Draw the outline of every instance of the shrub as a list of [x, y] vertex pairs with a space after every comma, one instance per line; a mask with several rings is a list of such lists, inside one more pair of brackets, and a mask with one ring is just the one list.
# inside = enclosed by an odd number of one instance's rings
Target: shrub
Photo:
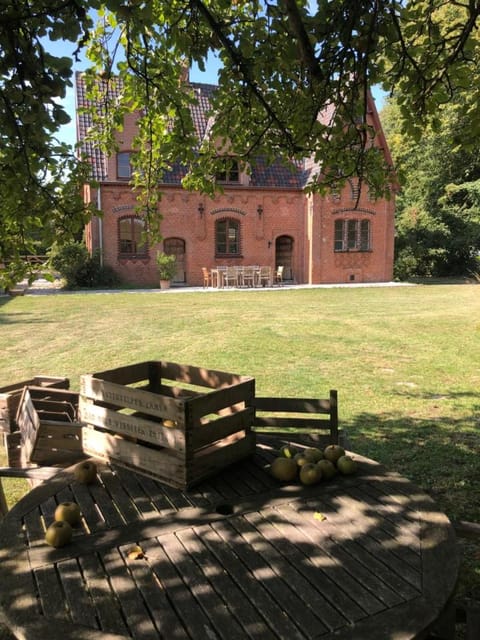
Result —
[[65, 287], [68, 289], [85, 288], [96, 288], [102, 286], [112, 287], [118, 284], [118, 277], [112, 269], [101, 265], [98, 252], [90, 255], [84, 244], [79, 242], [75, 242], [58, 247], [54, 247], [50, 253], [50, 263], [53, 269], [57, 271], [65, 281]]

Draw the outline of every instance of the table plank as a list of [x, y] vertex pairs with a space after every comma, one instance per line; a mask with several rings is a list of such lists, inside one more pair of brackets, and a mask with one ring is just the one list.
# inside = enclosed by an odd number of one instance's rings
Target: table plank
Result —
[[88, 554], [81, 557], [78, 561], [81, 569], [82, 575], [88, 590], [99, 626], [104, 632], [126, 635], [127, 629], [122, 616], [120, 604], [110, 586], [108, 577], [105, 573], [104, 567], [96, 554]]

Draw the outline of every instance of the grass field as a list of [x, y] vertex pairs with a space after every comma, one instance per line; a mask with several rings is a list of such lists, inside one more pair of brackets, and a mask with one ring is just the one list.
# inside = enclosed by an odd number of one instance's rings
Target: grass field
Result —
[[[347, 431], [353, 450], [379, 461], [411, 478], [432, 495], [451, 518], [480, 521], [480, 441], [479, 422], [480, 388], [480, 287], [468, 285], [300, 289], [294, 290], [155, 293], [76, 294], [0, 298], [0, 387], [39, 374], [69, 376], [73, 390], [78, 388], [80, 375], [147, 359], [164, 359], [255, 376], [258, 395], [324, 396], [330, 388], [338, 389], [341, 426]], [[464, 545], [465, 560], [462, 572], [462, 589], [480, 589], [480, 551], [475, 544]], [[24, 490], [23, 484], [6, 482], [10, 503]]]

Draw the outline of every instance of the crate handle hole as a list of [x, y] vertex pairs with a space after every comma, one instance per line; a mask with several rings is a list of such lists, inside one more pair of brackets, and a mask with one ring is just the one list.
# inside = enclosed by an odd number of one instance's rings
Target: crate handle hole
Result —
[[227, 515], [231, 515], [234, 513], [234, 509], [233, 505], [226, 503], [221, 503], [223, 504], [218, 504], [215, 509], [216, 513], [227, 516]]

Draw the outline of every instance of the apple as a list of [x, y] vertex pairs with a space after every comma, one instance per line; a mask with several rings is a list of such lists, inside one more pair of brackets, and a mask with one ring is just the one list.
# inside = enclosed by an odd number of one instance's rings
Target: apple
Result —
[[321, 470], [316, 463], [308, 462], [300, 468], [299, 477], [302, 484], [307, 485], [312, 485], [317, 483], [321, 480], [322, 476]]
[[78, 504], [74, 502], [65, 502], [58, 505], [55, 511], [54, 517], [55, 521], [64, 521], [68, 522], [71, 526], [78, 524], [81, 518], [81, 513], [80, 508]]
[[337, 469], [335, 465], [330, 461], [326, 459], [323, 459], [317, 462], [317, 466], [321, 469], [322, 477], [323, 479], [328, 480], [334, 477], [337, 473]]
[[324, 450], [323, 454], [325, 459], [329, 460], [335, 464], [339, 458], [345, 454], [345, 450], [340, 445], [332, 444], [327, 446]]
[[306, 457], [309, 462], [311, 462], [315, 463], [319, 461], [323, 458], [323, 452], [319, 449], [315, 447], [307, 447], [303, 452], [304, 456]]
[[280, 448], [279, 452], [280, 456], [287, 458], [293, 458], [297, 452], [296, 449], [288, 445], [285, 445]]
[[270, 471], [273, 477], [278, 480], [284, 482], [290, 482], [296, 479], [298, 470], [297, 464], [294, 460], [290, 458], [278, 457], [271, 462]]
[[61, 547], [67, 544], [71, 541], [73, 533], [71, 525], [65, 521], [54, 521], [48, 528], [45, 535], [45, 541], [51, 546], [56, 548]]
[[352, 457], [347, 455], [342, 455], [337, 461], [337, 467], [340, 472], [345, 475], [349, 475], [355, 473], [357, 469], [357, 463]]
[[93, 483], [96, 479], [97, 472], [97, 468], [94, 462], [89, 460], [87, 460], [77, 464], [74, 469], [74, 473], [75, 479], [79, 482], [83, 484], [89, 484]]
[[302, 467], [304, 465], [309, 462], [309, 461], [303, 452], [298, 452], [298, 453], [294, 455], [293, 459], [296, 463], [298, 467]]

